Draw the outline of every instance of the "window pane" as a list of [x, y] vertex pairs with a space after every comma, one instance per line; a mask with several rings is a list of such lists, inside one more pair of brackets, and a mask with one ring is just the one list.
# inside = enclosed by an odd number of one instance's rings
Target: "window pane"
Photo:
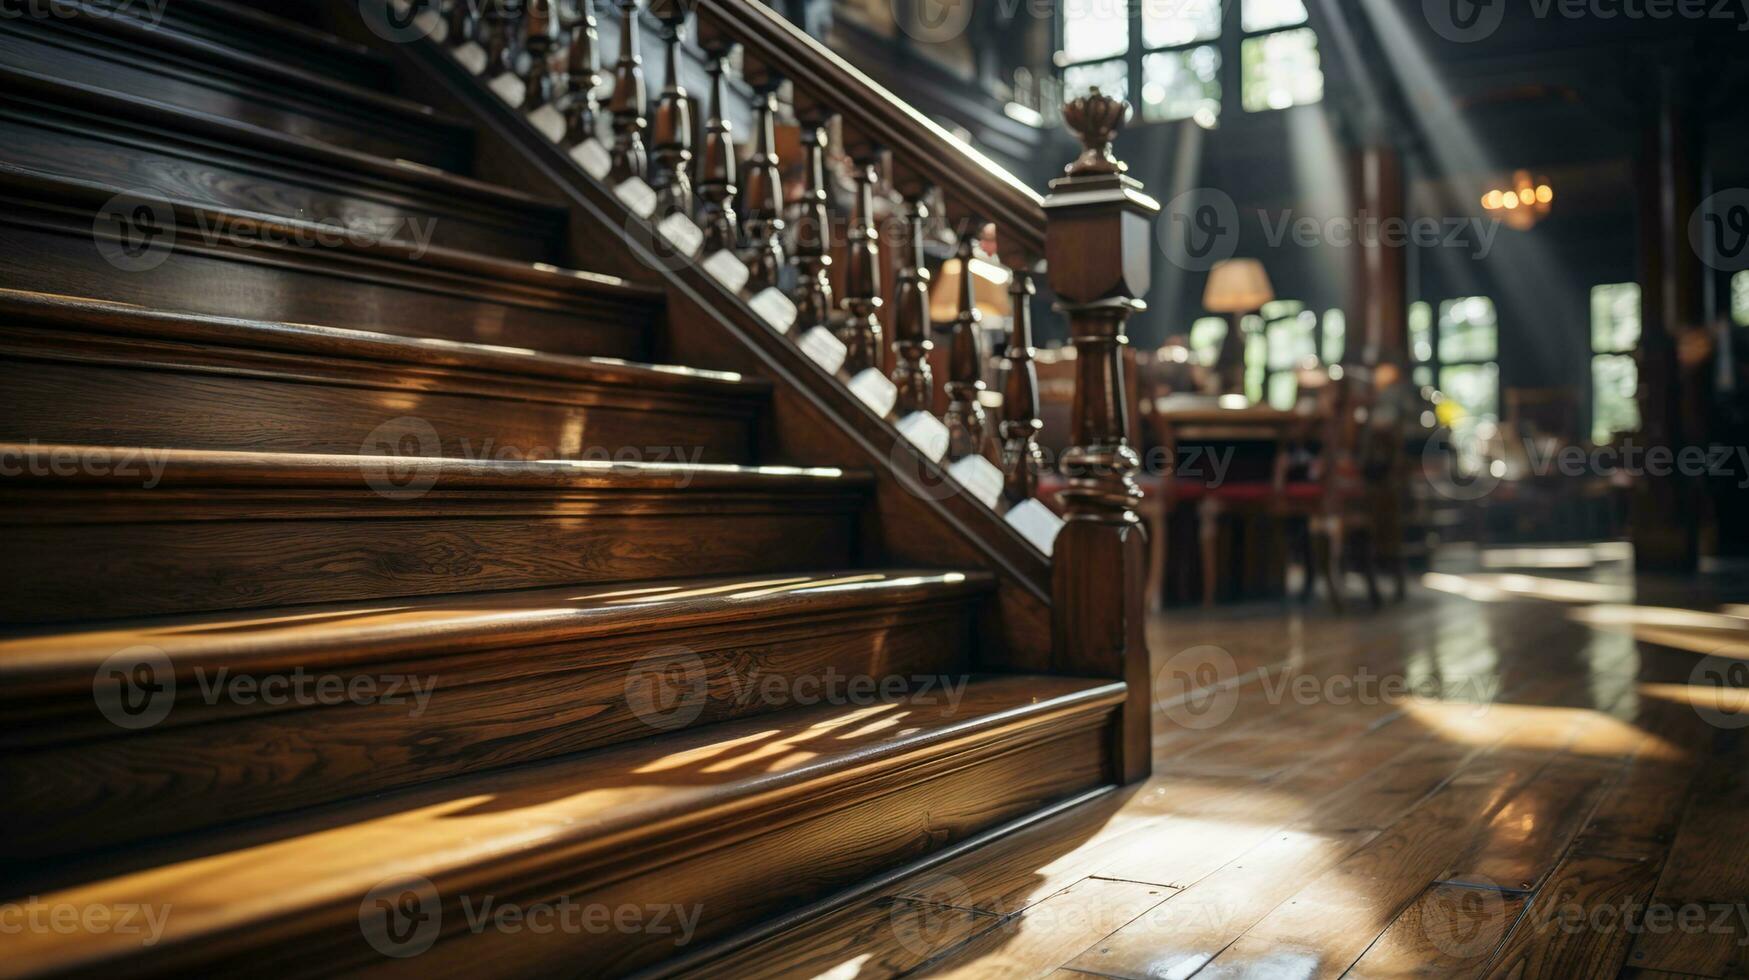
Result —
[[1064, 76], [1065, 99], [1087, 94], [1089, 88], [1098, 87], [1102, 93], [1126, 101], [1129, 97], [1128, 88], [1127, 65], [1122, 59], [1086, 65], [1076, 66], [1065, 69]]
[[1219, 54], [1213, 46], [1205, 45], [1183, 51], [1148, 54], [1144, 60], [1144, 85], [1142, 91], [1142, 116], [1145, 121], [1175, 120], [1195, 117], [1205, 127], [1212, 126], [1220, 111]]
[[1246, 337], [1245, 356], [1245, 394], [1252, 403], [1262, 402], [1264, 395], [1264, 380], [1266, 376], [1267, 343], [1263, 330], [1263, 322], [1260, 317], [1254, 315], [1244, 317], [1241, 322]]
[[1637, 431], [1640, 423], [1635, 393], [1637, 386], [1637, 367], [1633, 355], [1619, 354], [1608, 354], [1595, 357], [1592, 362], [1593, 388], [1593, 443], [1606, 444], [1614, 435]]
[[1332, 364], [1340, 362], [1345, 354], [1346, 324], [1344, 312], [1338, 308], [1326, 311], [1323, 321], [1323, 353], [1322, 358], [1325, 363]]
[[1072, 63], [1124, 54], [1129, 48], [1129, 23], [1128, 0], [1067, 0], [1063, 8], [1064, 38], [1063, 63]]
[[1241, 20], [1243, 32], [1250, 33], [1271, 30], [1276, 28], [1294, 26], [1305, 22], [1309, 18], [1303, 0], [1242, 0]]
[[1591, 324], [1592, 348], [1594, 352], [1616, 352], [1633, 350], [1638, 344], [1641, 327], [1641, 292], [1637, 283], [1598, 285], [1591, 292]]
[[1270, 322], [1266, 329], [1269, 370], [1274, 371], [1291, 371], [1308, 358], [1317, 359], [1316, 315], [1307, 310], [1296, 316]]
[[1241, 46], [1242, 101], [1244, 110], [1252, 112], [1279, 109], [1318, 102], [1322, 98], [1324, 81], [1314, 32], [1309, 27], [1245, 39]]
[[1749, 326], [1749, 271], [1741, 271], [1734, 274], [1731, 280], [1731, 304], [1733, 320], [1737, 326]]
[[1439, 329], [1439, 357], [1442, 363], [1492, 360], [1497, 357], [1497, 324], [1494, 304], [1488, 297], [1466, 297], [1441, 303]]
[[1290, 370], [1269, 375], [1267, 387], [1267, 401], [1274, 408], [1285, 411], [1293, 409], [1296, 401], [1298, 379], [1296, 373]]
[[1426, 362], [1431, 360], [1433, 356], [1432, 329], [1433, 318], [1431, 305], [1423, 300], [1411, 304], [1408, 313], [1408, 329], [1412, 356], [1415, 362]]
[[1219, 37], [1221, 28], [1221, 0], [1141, 0], [1144, 45], [1149, 48], [1174, 47]]
[[1212, 366], [1217, 362], [1220, 349], [1228, 328], [1228, 320], [1218, 317], [1202, 317], [1193, 322], [1189, 337], [1189, 344], [1199, 361], [1206, 366]]
[[1422, 387], [1427, 387], [1432, 385], [1433, 380], [1431, 368], [1426, 366], [1415, 367], [1412, 373], [1413, 380], [1416, 385]]
[[1439, 389], [1463, 409], [1467, 417], [1498, 420], [1498, 367], [1492, 363], [1453, 366], [1442, 368], [1439, 373]]

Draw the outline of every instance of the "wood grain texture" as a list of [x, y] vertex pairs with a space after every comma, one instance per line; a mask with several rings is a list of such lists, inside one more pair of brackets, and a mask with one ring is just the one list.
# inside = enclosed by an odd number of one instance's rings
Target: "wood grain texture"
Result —
[[1355, 980], [1395, 980], [1399, 978], [1472, 978], [1485, 976], [1487, 966], [1530, 900], [1528, 894], [1503, 892], [1490, 888], [1438, 883], [1430, 887], [1391, 924], [1343, 976]]
[[[154, 312], [121, 304], [0, 290], [0, 416], [9, 428], [0, 437], [21, 441], [228, 449], [244, 443], [260, 451], [335, 453], [397, 451], [492, 459], [632, 459], [744, 464], [753, 460], [754, 425], [770, 385], [736, 375], [595, 358], [568, 357], [325, 327]], [[403, 446], [400, 435], [422, 435]]]
[[[388, 967], [356, 931], [361, 898], [387, 877], [413, 872], [431, 881], [445, 906], [446, 940], [412, 968], [424, 970], [441, 961], [529, 971], [584, 954], [610, 974], [674, 953], [673, 937], [506, 933], [467, 934], [458, 902], [471, 892], [522, 902], [565, 895], [615, 905], [666, 901], [704, 907], [709, 918], [697, 936], [713, 936], [813, 898], [870, 872], [1107, 780], [1096, 749], [1120, 688], [1032, 676], [975, 681], [957, 710], [947, 715], [903, 701], [849, 711], [826, 707], [684, 732], [553, 762], [377, 798], [298, 823], [216, 835], [126, 858], [143, 870], [46, 890], [53, 875], [21, 885], [70, 903], [153, 900], [178, 909], [162, 941], [134, 963], [158, 970], [204, 962], [223, 972], [245, 972], [273, 947], [289, 944], [329, 971], [346, 962]], [[25, 970], [99, 963], [140, 954], [125, 937], [70, 937], [35, 932], [14, 949], [13, 965]]]
[[[0, 60], [12, 68], [79, 80], [107, 90], [129, 93], [390, 158], [402, 158], [456, 172], [466, 171], [471, 148], [469, 130], [427, 108], [401, 100], [377, 101], [367, 89], [303, 84], [304, 71], [297, 83], [276, 85], [210, 60], [219, 46], [167, 32], [142, 32], [116, 18], [82, 17], [72, 25], [52, 18], [8, 18], [0, 31]], [[199, 63], [166, 56], [168, 46], [185, 40], [198, 49]], [[113, 24], [130, 36], [102, 32]], [[271, 64], [265, 59], [256, 59], [249, 64]]]
[[[19, 863], [242, 819], [801, 705], [851, 706], [926, 688], [946, 711], [964, 690], [971, 637], [969, 604], [988, 584], [959, 576], [865, 574], [705, 581], [453, 598], [392, 609], [302, 607], [250, 617], [148, 623], [136, 628], [0, 640], [0, 669], [16, 699], [2, 709], [12, 733], [1, 769], [19, 805], [0, 818], [5, 854]], [[144, 730], [125, 730], [95, 708], [90, 690], [111, 654], [146, 649], [163, 654], [170, 705], [162, 720]], [[239, 744], [260, 748], [239, 758]]]
[[1622, 967], [1633, 943], [1632, 920], [1635, 908], [1642, 908], [1653, 889], [1657, 868], [1648, 862], [1600, 857], [1576, 856], [1563, 861], [1520, 918], [1491, 967], [1488, 977], [1534, 980], [1588, 976], [1612, 976]]
[[1142, 883], [1096, 878], [1089, 877], [962, 943], [949, 954], [929, 964], [928, 976], [952, 978], [1032, 978], [1058, 968], [1090, 943], [1156, 911], [1174, 894], [1175, 889]]

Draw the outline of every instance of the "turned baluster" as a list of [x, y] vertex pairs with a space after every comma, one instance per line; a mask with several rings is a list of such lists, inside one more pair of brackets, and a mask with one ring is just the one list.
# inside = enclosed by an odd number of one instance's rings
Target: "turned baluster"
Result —
[[559, 42], [559, 24], [553, 8], [553, 0], [526, 0], [526, 12], [523, 25], [523, 47], [527, 57], [526, 73], [523, 77], [525, 88], [523, 109], [533, 111], [553, 99], [559, 81], [554, 71], [553, 54]]
[[981, 311], [977, 308], [971, 264], [979, 231], [975, 223], [967, 223], [960, 235], [956, 256], [959, 266], [958, 311], [950, 326], [948, 377], [943, 385], [949, 400], [944, 420], [950, 435], [948, 458], [953, 460], [972, 455], [990, 456], [991, 439], [985, 414], [979, 398], [986, 386], [980, 377], [981, 369], [979, 334]]
[[784, 228], [782, 187], [776, 143], [777, 91], [783, 81], [776, 73], [749, 63], [747, 80], [755, 87], [754, 141], [744, 177], [742, 207], [748, 252], [745, 258], [750, 273], [747, 288], [752, 294], [776, 285], [784, 259], [780, 238]]
[[724, 249], [735, 250], [739, 243], [735, 199], [737, 192], [737, 159], [732, 127], [724, 117], [724, 62], [734, 44], [701, 22], [700, 42], [709, 58], [710, 96], [698, 164], [697, 186], [700, 203], [699, 219], [704, 235], [704, 253], [708, 255]]
[[495, 77], [506, 73], [515, 74], [517, 46], [514, 42], [514, 12], [510, 9], [516, 0], [490, 0], [483, 9], [486, 34], [485, 48], [486, 54], [484, 77]]
[[1009, 296], [1012, 314], [1010, 333], [1005, 355], [1008, 366], [1000, 424], [1004, 476], [1004, 498], [1012, 505], [1031, 499], [1036, 491], [1042, 455], [1035, 437], [1042, 427], [1034, 357], [1031, 303], [1036, 290], [1030, 268], [1023, 262], [1012, 268]]
[[591, 9], [593, 0], [577, 0], [578, 15], [568, 25], [569, 40], [565, 61], [565, 83], [566, 93], [563, 109], [566, 127], [565, 145], [574, 147], [597, 136], [599, 106], [597, 93], [601, 80], [597, 51], [599, 41], [596, 22]]
[[1127, 344], [1124, 323], [1142, 304], [1150, 274], [1149, 224], [1160, 205], [1147, 198], [1111, 152], [1111, 141], [1128, 117], [1128, 105], [1094, 90], [1064, 106], [1063, 117], [1085, 149], [1052, 185], [1045, 203], [1048, 279], [1068, 319], [1077, 357], [1070, 446], [1061, 463], [1070, 486], [1061, 494], [1066, 523], [1055, 542], [1053, 556], [1053, 668], [1064, 673], [1125, 679], [1129, 690], [1122, 714], [1116, 764], [1125, 782], [1141, 779], [1150, 772], [1150, 668], [1144, 628], [1148, 555], [1146, 532], [1137, 514], [1142, 495], [1133, 478], [1140, 462], [1129, 442], [1122, 351]]
[[892, 314], [894, 365], [891, 379], [898, 392], [895, 410], [902, 417], [915, 412], [931, 410], [934, 381], [928, 358], [935, 345], [930, 338], [929, 294], [931, 275], [926, 266], [924, 249], [925, 227], [929, 214], [926, 201], [930, 188], [925, 184], [900, 180], [900, 191], [904, 199], [904, 240]]
[[689, 4], [682, 0], [652, 0], [651, 9], [663, 25], [661, 34], [664, 45], [665, 82], [654, 107], [652, 127], [652, 145], [657, 165], [654, 177], [658, 198], [656, 217], [660, 219], [677, 212], [692, 217], [692, 186], [688, 170], [692, 157], [692, 119], [691, 100], [679, 80], [679, 50], [683, 26]]
[[471, 0], [452, 0], [447, 15], [448, 27], [445, 40], [453, 47], [460, 47], [468, 43], [477, 41], [482, 19], [476, 13], [476, 3]]
[[800, 202], [800, 210], [792, 230], [793, 252], [791, 259], [797, 274], [797, 284], [792, 297], [798, 312], [796, 326], [804, 330], [828, 324], [834, 305], [833, 291], [829, 275], [832, 258], [830, 254], [831, 220], [828, 195], [825, 184], [825, 163], [830, 115], [824, 108], [811, 101], [800, 101], [797, 106], [800, 141], [805, 157], [804, 186]]
[[877, 230], [873, 215], [873, 190], [882, 177], [886, 160], [881, 149], [862, 141], [854, 153], [856, 187], [851, 226], [847, 242], [843, 308], [847, 315], [836, 333], [848, 351], [845, 369], [853, 374], [879, 365], [883, 330], [876, 313], [883, 302], [880, 293], [880, 259]]
[[610, 180], [617, 184], [633, 178], [644, 178], [647, 164], [643, 135], [647, 125], [645, 114], [646, 92], [638, 41], [639, 23], [637, 0], [617, 0], [621, 16], [619, 55], [614, 71], [614, 89], [608, 106], [613, 118], [614, 143], [611, 152]]

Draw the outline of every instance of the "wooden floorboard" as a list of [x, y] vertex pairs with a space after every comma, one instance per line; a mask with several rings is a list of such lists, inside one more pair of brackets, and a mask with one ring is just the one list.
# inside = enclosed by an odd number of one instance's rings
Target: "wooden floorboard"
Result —
[[[1579, 603], [1547, 572], [1535, 571], [1493, 602], [1418, 587], [1403, 605], [1337, 618], [1312, 605], [1169, 611], [1150, 626], [1156, 668], [1155, 775], [918, 874], [710, 964], [710, 976], [869, 978], [895, 976], [1177, 978], [1645, 978], [1749, 978], [1749, 840], [1749, 737], [1706, 720], [1730, 705], [1688, 683], [1703, 653], [1749, 646], [1749, 619], [1734, 638], [1718, 616], [1687, 633], [1679, 613]], [[1707, 611], [1743, 598], [1681, 583], [1656, 590], [1657, 603]], [[1566, 574], [1592, 582], [1601, 601], [1635, 594], [1623, 568]], [[1678, 928], [1684, 907], [1715, 915], [1712, 931]]]

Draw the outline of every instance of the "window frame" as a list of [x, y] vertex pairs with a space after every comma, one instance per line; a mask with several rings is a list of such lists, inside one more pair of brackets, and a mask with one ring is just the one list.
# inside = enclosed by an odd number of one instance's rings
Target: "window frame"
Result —
[[[1639, 379], [1638, 353], [1640, 332], [1636, 332], [1636, 341], [1632, 346], [1598, 349], [1594, 313], [1598, 290], [1626, 287], [1630, 285], [1634, 289], [1639, 310], [1638, 319], [1641, 332], [1644, 328], [1644, 290], [1636, 280], [1635, 282], [1603, 283], [1594, 285], [1588, 294], [1588, 311], [1593, 313], [1592, 322], [1588, 323], [1590, 355], [1588, 362], [1591, 387], [1589, 436], [1597, 445], [1599, 399], [1598, 394], [1596, 365], [1599, 358], [1606, 357], [1616, 358], [1626, 356], [1634, 360], [1636, 391]], [[1636, 429], [1639, 423], [1637, 405], [1635, 405]]]
[[[1065, 61], [1066, 5], [1059, 5], [1056, 21], [1056, 55], [1052, 62], [1066, 94], [1069, 90], [1067, 75], [1073, 69], [1117, 63], [1124, 65], [1127, 99], [1136, 109], [1135, 125], [1169, 124], [1195, 120], [1195, 115], [1149, 119], [1141, 97], [1147, 81], [1145, 67], [1149, 54], [1184, 54], [1206, 46], [1213, 49], [1217, 58], [1216, 84], [1219, 90], [1216, 118], [1210, 128], [1218, 127], [1223, 116], [1230, 119], [1263, 116], [1277, 109], [1247, 110], [1244, 105], [1242, 54], [1246, 40], [1301, 30], [1311, 30], [1319, 59], [1319, 72], [1323, 74], [1322, 38], [1313, 26], [1309, 4], [1305, 20], [1255, 31], [1246, 31], [1243, 26], [1243, 0], [1208, 0], [1220, 6], [1220, 31], [1213, 37], [1157, 47], [1148, 46], [1144, 31], [1143, 4], [1150, 0], [1127, 0], [1129, 45], [1124, 53], [1074, 61]], [[1323, 95], [1315, 102], [1297, 102], [1287, 108], [1322, 103]]]

